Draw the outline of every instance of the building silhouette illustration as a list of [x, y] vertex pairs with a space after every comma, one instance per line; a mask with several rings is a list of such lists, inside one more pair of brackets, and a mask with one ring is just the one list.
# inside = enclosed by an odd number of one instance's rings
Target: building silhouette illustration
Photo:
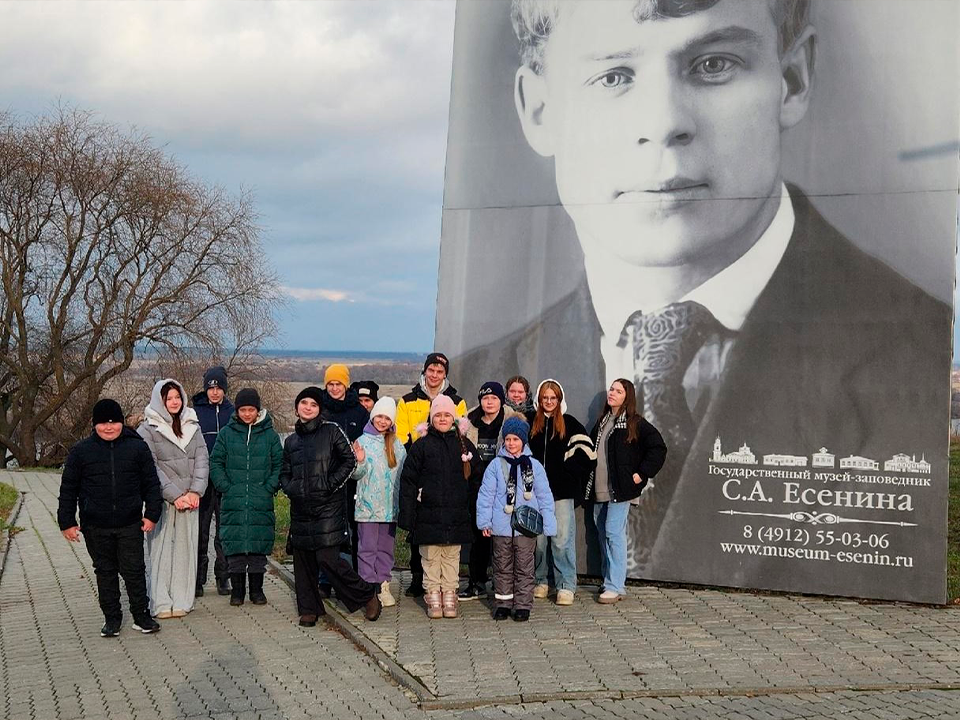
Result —
[[747, 465], [757, 465], [757, 460], [755, 455], [746, 443], [742, 444], [738, 451], [725, 454], [722, 451], [721, 439], [718, 435], [714, 444], [713, 453], [709, 462], [742, 464]]
[[922, 473], [928, 474], [932, 471], [930, 463], [926, 461], [923, 455], [920, 461], [916, 460], [915, 455], [911, 457], [903, 453], [893, 454], [890, 460], [885, 461], [884, 466], [884, 471], [897, 472]]

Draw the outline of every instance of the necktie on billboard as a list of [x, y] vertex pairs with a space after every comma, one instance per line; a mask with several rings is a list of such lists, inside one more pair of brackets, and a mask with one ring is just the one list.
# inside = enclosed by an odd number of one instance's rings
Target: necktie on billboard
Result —
[[708, 338], [719, 329], [719, 324], [705, 307], [695, 302], [688, 301], [669, 305], [655, 312], [634, 314], [628, 319], [620, 342], [627, 342], [632, 334], [637, 387], [642, 392], [644, 416], [672, 443], [671, 449], [689, 450], [695, 431], [694, 421], [685, 397], [683, 378], [694, 357]]
[[707, 340], [721, 329], [720, 324], [704, 306], [692, 301], [671, 304], [655, 312], [634, 312], [625, 325], [620, 341], [625, 346], [632, 339], [636, 386], [643, 401], [643, 414], [663, 435], [668, 448], [667, 460], [662, 470], [644, 491], [639, 502], [640, 512], [633, 523], [632, 548], [628, 547], [628, 570], [645, 565], [697, 430], [685, 396], [683, 378], [695, 356]]

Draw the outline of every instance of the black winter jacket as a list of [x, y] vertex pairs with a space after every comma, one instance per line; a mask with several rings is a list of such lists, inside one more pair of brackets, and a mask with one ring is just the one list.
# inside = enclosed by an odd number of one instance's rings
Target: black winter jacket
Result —
[[[648, 480], [656, 475], [663, 466], [668, 451], [659, 430], [641, 416], [638, 439], [633, 442], [627, 442], [628, 433], [624, 416], [612, 420], [615, 424], [607, 440], [606, 457], [611, 500], [615, 502], [624, 502], [639, 497]], [[594, 500], [595, 473], [591, 473], [585, 496], [587, 500]], [[595, 445], [605, 418], [601, 418], [595, 425], [590, 434]], [[642, 480], [639, 484], [634, 482], [633, 473], [639, 474]]]
[[62, 475], [57, 519], [61, 531], [78, 525], [75, 514], [79, 503], [80, 527], [117, 528], [140, 522], [143, 516], [156, 523], [160, 518], [163, 504], [162, 492], [153, 457], [145, 441], [132, 428], [124, 427], [119, 437], [109, 442], [102, 439], [95, 432], [72, 447], [68, 455]]
[[230, 421], [235, 409], [230, 400], [225, 397], [219, 405], [215, 405], [210, 402], [205, 391], [201, 391], [193, 396], [192, 401], [208, 452], [211, 454], [220, 430], [226, 427]]
[[[545, 468], [554, 500], [574, 499], [579, 504], [591, 472], [596, 468], [596, 455], [593, 441], [581, 423], [571, 415], [563, 414], [565, 429], [565, 436], [561, 438], [554, 430], [552, 417], [546, 417], [545, 431], [530, 435], [528, 443], [532, 454]], [[532, 428], [536, 413], [531, 413], [528, 417], [528, 421]]]
[[349, 536], [346, 508], [346, 482], [356, 466], [356, 460], [346, 435], [336, 424], [315, 419], [305, 423], [298, 421], [295, 426], [295, 432], [285, 439], [280, 477], [281, 488], [290, 499], [291, 524], [289, 534], [289, 544], [294, 548], [312, 550], [341, 545]]
[[355, 389], [348, 388], [343, 399], [337, 400], [330, 397], [326, 390], [322, 390], [321, 413], [322, 420], [337, 424], [346, 434], [348, 439], [351, 443], [360, 437], [369, 418], [369, 412], [359, 403], [359, 395]]
[[[400, 483], [400, 503], [399, 526], [410, 533], [410, 543], [420, 545], [454, 545], [473, 542], [472, 498], [476, 498], [482, 478], [477, 450], [467, 438], [459, 437], [456, 428], [442, 434], [431, 426], [424, 435], [411, 445], [404, 463]], [[469, 478], [465, 479], [463, 473], [463, 447], [472, 456], [469, 461], [471, 470]]]

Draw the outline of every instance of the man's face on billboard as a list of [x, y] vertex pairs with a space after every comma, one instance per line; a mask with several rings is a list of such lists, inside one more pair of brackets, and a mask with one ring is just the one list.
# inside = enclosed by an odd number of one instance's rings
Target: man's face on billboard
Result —
[[779, 200], [781, 131], [801, 120], [807, 106], [809, 84], [806, 57], [810, 44], [802, 41], [780, 58], [776, 25], [767, 0], [722, 0], [712, 7], [683, 17], [634, 20], [635, 0], [583, 1], [562, 4], [562, 13], [545, 45], [542, 76], [523, 66], [517, 73], [516, 100], [527, 139], [538, 153], [554, 157], [559, 198], [576, 225], [582, 245], [599, 244], [615, 256], [639, 266], [676, 266], [699, 262], [724, 267], [748, 250], [773, 218]]

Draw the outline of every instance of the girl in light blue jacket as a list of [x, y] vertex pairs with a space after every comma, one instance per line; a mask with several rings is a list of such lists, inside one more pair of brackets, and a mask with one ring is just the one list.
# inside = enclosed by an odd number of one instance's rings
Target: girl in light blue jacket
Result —
[[537, 540], [513, 530], [511, 521], [515, 508], [526, 504], [539, 511], [543, 520], [543, 535], [552, 536], [556, 534], [556, 521], [553, 496], [543, 466], [533, 458], [527, 444], [529, 425], [517, 416], [504, 421], [502, 428], [503, 444], [497, 456], [487, 467], [477, 501], [477, 527], [487, 536], [492, 538], [495, 602], [494, 620], [504, 620], [512, 613], [514, 621], [527, 621], [533, 606], [533, 592], [535, 584], [534, 556]]
[[389, 588], [392, 575], [396, 526], [399, 502], [399, 479], [406, 452], [396, 433], [396, 403], [391, 397], [382, 397], [371, 408], [370, 417], [360, 437], [353, 443], [357, 464], [352, 476], [357, 482], [355, 519], [358, 524], [358, 573], [365, 581], [380, 584], [380, 601], [386, 608], [397, 603]]

